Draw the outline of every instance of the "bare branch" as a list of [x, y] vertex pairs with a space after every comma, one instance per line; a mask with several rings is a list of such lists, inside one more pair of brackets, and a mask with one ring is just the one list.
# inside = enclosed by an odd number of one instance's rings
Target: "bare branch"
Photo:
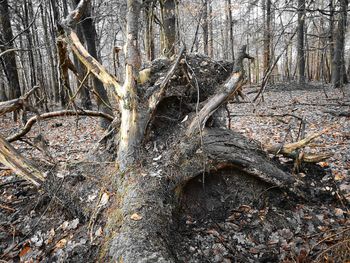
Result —
[[5, 139], [10, 142], [11, 142], [15, 141], [19, 139], [29, 132], [31, 128], [38, 120], [47, 119], [56, 117], [67, 116], [85, 116], [102, 117], [107, 119], [111, 121], [113, 121], [113, 117], [107, 114], [102, 112], [93, 111], [85, 110], [87, 111], [77, 110], [79, 111], [71, 110], [65, 110], [61, 111], [58, 111], [46, 113], [39, 115], [34, 116], [28, 120], [28, 121], [23, 129], [19, 132]]

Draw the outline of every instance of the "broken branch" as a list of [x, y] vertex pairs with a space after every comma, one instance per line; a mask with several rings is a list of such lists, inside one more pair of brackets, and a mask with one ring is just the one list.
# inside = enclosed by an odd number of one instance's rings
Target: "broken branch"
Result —
[[222, 105], [229, 99], [238, 94], [245, 82], [244, 80], [245, 74], [243, 65], [243, 61], [245, 58], [254, 59], [246, 53], [246, 44], [241, 49], [238, 57], [235, 63], [235, 67], [231, 75], [219, 89], [218, 93], [207, 99], [206, 103], [200, 111], [192, 121], [188, 127], [187, 136], [189, 136], [199, 129], [203, 129], [208, 118]]
[[12, 170], [18, 175], [33, 184], [37, 187], [41, 186], [45, 179], [45, 178], [42, 172], [34, 166], [25, 158], [21, 155], [19, 153], [14, 147], [1, 136], [0, 137], [0, 162]]
[[[265, 150], [270, 153], [273, 154], [281, 154], [285, 156], [293, 159], [298, 158], [298, 154], [297, 151], [302, 148], [306, 147], [311, 142], [318, 137], [325, 133], [329, 131], [332, 127], [330, 127], [325, 129], [320, 132], [311, 134], [303, 139], [293, 143], [285, 144], [276, 144], [268, 145], [264, 146]], [[304, 153], [301, 159], [301, 161], [307, 162], [311, 162], [313, 163], [322, 161], [331, 157], [334, 154], [328, 153], [314, 154], [310, 154]]]
[[36, 86], [34, 87], [22, 96], [16, 99], [11, 100], [3, 102], [0, 103], [0, 116], [6, 114], [6, 113], [16, 111], [22, 108], [26, 105], [26, 102], [31, 95], [40, 87]]

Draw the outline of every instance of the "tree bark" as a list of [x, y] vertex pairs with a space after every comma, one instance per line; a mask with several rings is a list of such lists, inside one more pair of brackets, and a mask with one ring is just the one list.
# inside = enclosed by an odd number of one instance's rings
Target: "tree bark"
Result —
[[[91, 110], [92, 109], [92, 105], [89, 91], [87, 87], [82, 83], [80, 81], [87, 73], [86, 71], [81, 64], [79, 60], [75, 55], [74, 57], [74, 61], [75, 67], [79, 76], [79, 78], [77, 78], [77, 87], [80, 87], [79, 94], [80, 94], [81, 102], [81, 106], [85, 109]], [[83, 39], [83, 36], [82, 31], [80, 27], [80, 25], [77, 25], [76, 31], [77, 29], [77, 36], [80, 38], [78, 39]]]

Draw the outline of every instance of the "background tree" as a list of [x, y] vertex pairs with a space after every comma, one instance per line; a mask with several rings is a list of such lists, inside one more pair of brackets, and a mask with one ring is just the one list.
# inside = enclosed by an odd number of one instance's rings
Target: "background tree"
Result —
[[340, 7], [338, 23], [336, 37], [336, 42], [334, 50], [334, 56], [332, 62], [332, 84], [337, 88], [344, 86], [342, 85], [347, 82], [344, 54], [345, 36], [346, 28], [347, 24], [348, 0], [340, 0]]
[[163, 55], [170, 57], [175, 54], [176, 34], [176, 4], [175, 0], [159, 0], [160, 2], [161, 14], [162, 18], [163, 40]]
[[305, 0], [298, 0], [298, 31], [297, 35], [298, 37], [297, 44], [298, 42], [297, 48], [298, 56], [297, 54], [298, 66], [298, 80], [300, 84], [304, 84], [305, 82], [305, 51], [304, 53], [305, 45], [304, 41], [305, 15]]
[[[19, 82], [14, 46], [13, 42], [14, 40], [11, 23], [11, 19], [7, 0], [2, 0], [0, 3], [0, 16], [1, 14], [0, 23], [1, 29], [0, 44], [0, 48], [1, 52], [8, 52], [1, 57], [2, 67], [9, 83], [8, 96], [9, 99], [14, 99], [20, 97], [21, 93], [21, 90]], [[17, 120], [17, 115], [15, 114], [13, 119]]]

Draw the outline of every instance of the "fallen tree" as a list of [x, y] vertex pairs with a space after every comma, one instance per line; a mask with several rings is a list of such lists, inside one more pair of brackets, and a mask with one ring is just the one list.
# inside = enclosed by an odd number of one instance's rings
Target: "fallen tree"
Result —
[[[116, 77], [108, 73], [104, 67], [87, 52], [72, 28], [82, 15], [88, 1], [82, 0], [62, 24], [65, 34], [62, 36], [75, 54], [91, 73], [101, 80], [106, 86], [114, 89], [119, 105], [120, 118], [112, 137], [116, 150], [116, 167], [114, 175], [106, 181], [106, 187], [113, 195], [112, 204], [107, 214], [107, 219], [104, 244], [100, 252], [101, 261], [128, 262], [177, 262], [171, 246], [173, 238], [171, 229], [174, 222], [174, 214], [182, 197], [183, 190], [190, 181], [200, 176], [205, 186], [205, 178], [218, 171], [234, 171], [251, 176], [262, 182], [303, 198], [304, 194], [299, 188], [301, 181], [284, 171], [266, 155], [259, 144], [249, 140], [238, 133], [225, 128], [223, 112], [226, 102], [239, 93], [245, 82], [243, 60], [250, 57], [243, 45], [234, 65], [214, 62], [207, 58], [188, 55], [183, 49], [173, 61], [165, 60], [154, 61], [151, 66], [140, 71], [140, 59], [138, 47], [138, 19], [140, 15], [141, 1], [137, 0], [128, 1], [126, 59], [124, 83], [120, 83]], [[10, 162], [5, 158], [17, 152], [2, 139], [4, 162], [11, 168], [18, 169], [24, 162], [18, 164]], [[36, 172], [37, 185], [43, 185], [42, 172]], [[85, 206], [70, 199], [66, 206]], [[32, 167], [29, 167], [23, 176], [30, 178]], [[147, 73], [147, 77], [140, 82], [140, 72]], [[90, 217], [90, 213], [85, 213], [83, 217]], [[236, 176], [232, 176], [232, 180], [239, 180]]]

